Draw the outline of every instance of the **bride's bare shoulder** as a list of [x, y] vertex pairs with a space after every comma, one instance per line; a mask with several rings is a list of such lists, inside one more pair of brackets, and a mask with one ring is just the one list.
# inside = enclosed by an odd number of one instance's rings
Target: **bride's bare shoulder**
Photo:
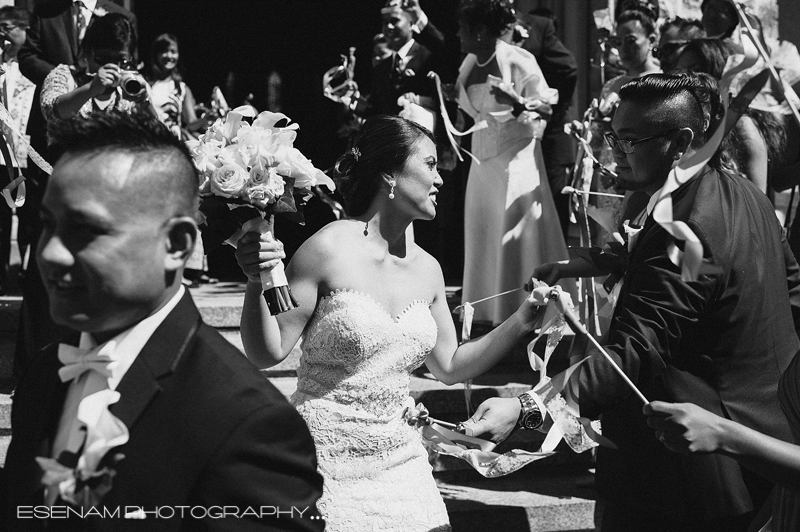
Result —
[[298, 259], [316, 261], [338, 257], [345, 253], [350, 244], [355, 242], [358, 236], [363, 236], [358, 233], [357, 227], [358, 223], [351, 220], [338, 220], [328, 224], [318, 231], [302, 244], [295, 255]]

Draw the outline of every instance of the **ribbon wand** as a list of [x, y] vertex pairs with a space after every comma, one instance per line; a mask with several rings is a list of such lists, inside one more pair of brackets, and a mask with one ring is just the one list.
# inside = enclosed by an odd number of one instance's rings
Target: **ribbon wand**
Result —
[[588, 338], [589, 340], [601, 353], [630, 388], [646, 405], [650, 403], [643, 394], [608, 353], [580, 322], [573, 310], [569, 308], [564, 304], [559, 301], [559, 296], [558, 291], [553, 290], [550, 295], [550, 299], [556, 302], [566, 321], [576, 334], [582, 335]]

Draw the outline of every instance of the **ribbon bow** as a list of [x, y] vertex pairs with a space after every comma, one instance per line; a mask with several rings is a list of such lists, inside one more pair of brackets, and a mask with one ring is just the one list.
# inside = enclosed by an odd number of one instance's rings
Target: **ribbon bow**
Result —
[[111, 371], [110, 366], [112, 359], [103, 351], [109, 351], [108, 344], [101, 349], [93, 348], [89, 350], [79, 348], [66, 344], [59, 344], [58, 358], [64, 365], [59, 371], [59, 376], [62, 382], [67, 382], [80, 376], [87, 371], [95, 371], [107, 378], [111, 376]]

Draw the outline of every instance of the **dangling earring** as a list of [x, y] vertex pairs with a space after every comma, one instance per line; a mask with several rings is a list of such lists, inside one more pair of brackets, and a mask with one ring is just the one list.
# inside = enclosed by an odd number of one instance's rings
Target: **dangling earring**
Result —
[[395, 196], [394, 191], [396, 183], [396, 181], [395, 180], [391, 180], [389, 183], [391, 188], [390, 189], [389, 196], [388, 196], [390, 200], [393, 200]]

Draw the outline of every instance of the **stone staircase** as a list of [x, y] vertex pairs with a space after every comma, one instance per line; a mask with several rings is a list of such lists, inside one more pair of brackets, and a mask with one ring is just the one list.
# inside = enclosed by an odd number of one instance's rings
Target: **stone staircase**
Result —
[[[578, 455], [565, 448], [555, 455], [536, 462], [511, 475], [494, 479], [485, 479], [464, 462], [450, 457], [435, 455], [431, 457], [435, 477], [446, 503], [455, 532], [496, 530], [548, 532], [588, 532], [594, 530], [596, 509], [590, 452]], [[239, 283], [220, 283], [192, 289], [192, 295], [205, 321], [219, 330], [233, 345], [242, 350], [239, 334], [239, 321], [243, 296], [243, 285]], [[20, 297], [0, 297], [0, 463], [4, 463], [6, 450], [10, 437], [10, 378], [20, 301]], [[529, 368], [524, 349], [520, 349], [487, 374], [474, 380], [472, 387], [472, 409], [489, 397], [513, 397], [531, 388], [538, 376]], [[468, 417], [463, 385], [446, 386], [433, 378], [423, 367], [412, 376], [410, 388], [415, 401], [424, 403], [434, 417], [451, 422], [462, 421]], [[295, 390], [297, 382], [296, 371], [300, 355], [297, 348], [280, 364], [263, 372], [287, 397]], [[536, 451], [541, 443], [542, 434], [517, 431], [497, 448], [500, 453], [513, 448]]]

